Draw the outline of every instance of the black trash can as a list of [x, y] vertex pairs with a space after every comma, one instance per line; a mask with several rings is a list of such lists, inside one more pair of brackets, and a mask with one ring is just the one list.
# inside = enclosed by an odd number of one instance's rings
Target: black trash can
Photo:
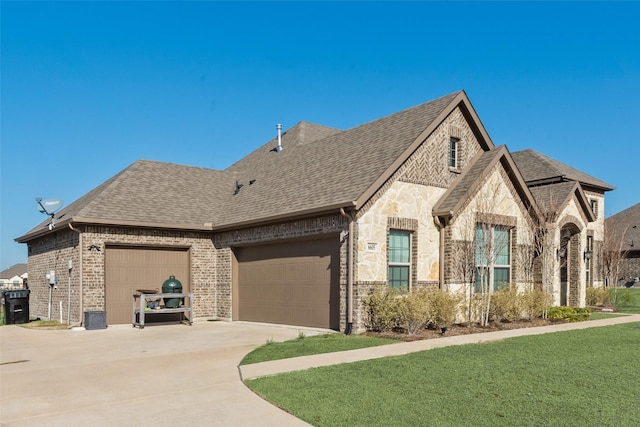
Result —
[[29, 322], [29, 298], [30, 290], [26, 289], [19, 289], [17, 290], [6, 290], [2, 291], [2, 297], [5, 315], [5, 324], [23, 324]]

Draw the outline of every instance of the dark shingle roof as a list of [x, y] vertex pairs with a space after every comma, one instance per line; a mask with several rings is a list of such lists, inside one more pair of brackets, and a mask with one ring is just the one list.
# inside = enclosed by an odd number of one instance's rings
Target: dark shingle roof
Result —
[[519, 173], [516, 166], [507, 149], [506, 146], [499, 146], [487, 151], [480, 152], [476, 155], [469, 166], [461, 176], [456, 180], [452, 184], [449, 188], [433, 208], [433, 215], [446, 217], [455, 215], [468, 199], [477, 192], [484, 179], [491, 171], [494, 166], [500, 162], [502, 166], [506, 171], [521, 199], [534, 216], [538, 216], [540, 213], [535, 203], [534, 198], [526, 184]]
[[559, 213], [563, 208], [567, 201], [578, 185], [574, 180], [546, 185], [533, 187], [530, 189], [539, 207], [544, 214]]
[[[424, 137], [423, 133], [460, 102], [465, 102], [465, 111], [473, 110], [461, 91], [345, 131], [304, 122], [299, 123], [283, 134], [283, 150], [278, 153], [272, 150], [276, 145], [275, 138], [224, 171], [215, 170], [142, 160], [135, 163], [62, 210], [56, 216], [61, 226], [66, 222], [95, 222], [109, 224], [140, 225], [200, 229], [233, 227], [278, 218], [299, 216], [306, 212], [352, 206], [360, 198], [365, 198], [378, 181], [397, 168]], [[16, 240], [24, 242], [46, 229], [48, 220]], [[240, 191], [234, 195], [236, 181], [243, 185]], [[493, 146], [487, 136], [486, 144]]]
[[466, 171], [459, 179], [455, 180], [448, 190], [433, 208], [434, 214], [439, 215], [446, 215], [450, 213], [454, 213], [457, 209], [469, 196], [471, 192], [488, 172], [490, 168], [494, 165], [498, 158], [506, 152], [505, 146], [500, 146], [488, 151], [484, 151], [477, 154]]
[[[211, 223], [217, 209], [221, 207], [225, 198], [224, 189], [233, 187], [233, 176], [226, 172], [214, 170], [146, 160], [139, 160], [71, 204], [62, 209], [56, 216], [57, 224], [62, 225], [73, 220], [117, 224], [124, 223], [172, 225], [183, 228], [206, 228], [204, 223]], [[47, 220], [30, 231], [26, 235], [45, 229], [51, 220]]]
[[531, 186], [544, 182], [569, 180], [573, 181], [577, 181], [585, 185], [608, 191], [615, 189], [611, 185], [574, 168], [531, 149], [524, 150], [512, 153], [512, 156], [526, 182]]
[[[307, 122], [301, 121], [289, 129], [282, 133], [282, 146], [288, 149], [301, 145], [318, 141], [342, 131], [338, 129], [328, 127]], [[273, 150], [277, 145], [277, 138], [274, 138], [248, 155], [238, 161], [225, 170], [229, 172], [238, 172], [251, 171], [262, 166], [263, 163], [270, 161], [274, 154]]]
[[[293, 145], [287, 145], [283, 138], [284, 149], [278, 153], [270, 151], [270, 143], [258, 149], [263, 151], [259, 167], [244, 170], [236, 176], [244, 185], [240, 192], [227, 201], [224, 211], [216, 221], [217, 225], [224, 226], [297, 213], [327, 207], [341, 205], [345, 206], [357, 200], [403, 153], [456, 97], [458, 92], [345, 131], [339, 132], [312, 143]], [[247, 185], [251, 180], [255, 180], [254, 184]]]
[[607, 230], [611, 230], [620, 234], [626, 230], [624, 237], [622, 250], [629, 251], [631, 250], [636, 251], [640, 250], [640, 203], [638, 203], [616, 214], [605, 219], [605, 226]]

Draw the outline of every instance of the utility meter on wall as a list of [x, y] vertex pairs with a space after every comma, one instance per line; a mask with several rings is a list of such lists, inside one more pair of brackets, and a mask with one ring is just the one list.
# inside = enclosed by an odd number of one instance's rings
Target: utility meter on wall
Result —
[[54, 286], [56, 283], [55, 270], [50, 270], [50, 271], [46, 273], [46, 279], [47, 279], [50, 286]]

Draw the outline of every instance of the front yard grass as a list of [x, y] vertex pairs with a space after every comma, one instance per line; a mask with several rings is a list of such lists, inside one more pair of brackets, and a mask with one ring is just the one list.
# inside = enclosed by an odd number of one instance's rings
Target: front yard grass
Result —
[[610, 289], [611, 301], [615, 301], [614, 305], [617, 311], [623, 313], [631, 313], [640, 314], [640, 288], [615, 288], [617, 289]]
[[637, 368], [640, 355], [640, 322], [619, 325], [513, 338], [497, 342], [441, 348], [407, 355], [312, 369], [245, 381], [248, 386], [266, 399], [312, 425], [321, 426], [347, 425], [352, 426], [470, 426], [487, 425], [510, 426], [566, 425], [635, 426], [640, 418], [640, 407], [637, 403], [640, 372]]
[[307, 337], [301, 334], [298, 338], [284, 342], [268, 342], [264, 345], [254, 350], [243, 358], [240, 365], [244, 365], [266, 361], [290, 358], [295, 357], [356, 349], [376, 346], [393, 343], [399, 341], [392, 339], [370, 337], [362, 335], [347, 335], [336, 333]]
[[589, 320], [598, 320], [602, 319], [620, 317], [624, 316], [624, 314], [620, 314], [611, 312], [591, 312]]

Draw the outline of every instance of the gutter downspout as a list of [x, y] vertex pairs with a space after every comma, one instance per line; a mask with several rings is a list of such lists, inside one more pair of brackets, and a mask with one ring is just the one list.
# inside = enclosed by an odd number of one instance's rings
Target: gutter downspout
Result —
[[443, 290], [444, 288], [444, 256], [445, 258], [444, 249], [445, 237], [444, 233], [445, 229], [445, 223], [441, 220], [439, 216], [434, 216], [434, 220], [439, 230], [439, 275], [440, 289]]
[[348, 245], [348, 249], [347, 268], [348, 272], [347, 279], [347, 322], [344, 334], [349, 335], [352, 333], [353, 321], [353, 274], [354, 262], [353, 258], [354, 248], [354, 240], [353, 236], [355, 219], [353, 214], [347, 214], [343, 208], [340, 209], [340, 214], [348, 218], [349, 218]]
[[79, 247], [79, 292], [80, 292], [79, 299], [79, 321], [74, 325], [78, 326], [82, 324], [83, 314], [83, 268], [82, 259], [83, 261], [82, 252], [83, 245], [82, 242], [82, 233], [78, 230], [74, 229], [71, 223], [67, 224], [71, 230], [78, 233], [79, 241], [78, 245]]

